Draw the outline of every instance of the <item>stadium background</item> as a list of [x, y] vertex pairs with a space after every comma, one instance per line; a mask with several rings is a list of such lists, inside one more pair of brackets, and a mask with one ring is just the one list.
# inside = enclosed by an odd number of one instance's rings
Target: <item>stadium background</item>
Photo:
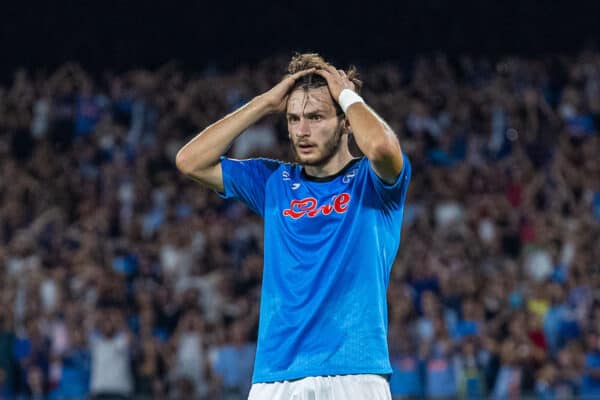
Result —
[[[123, 395], [133, 390], [143, 398], [211, 398], [237, 399], [247, 388], [256, 329], [261, 261], [261, 223], [237, 204], [222, 201], [181, 177], [173, 168], [174, 151], [196, 131], [276, 82], [293, 51], [318, 51], [340, 65], [356, 64], [366, 80], [365, 99], [395, 127], [415, 168], [406, 211], [402, 245], [390, 285], [390, 343], [396, 374], [392, 381], [393, 393], [432, 397], [558, 398], [559, 394], [600, 396], [599, 320], [600, 198], [598, 119], [600, 112], [599, 2], [479, 1], [450, 2], [430, 0], [400, 3], [219, 3], [196, 1], [154, 4], [142, 1], [7, 3], [0, 10], [0, 305], [0, 398], [86, 398], [91, 390]], [[289, 157], [283, 124], [276, 118], [266, 120], [233, 147], [233, 154]]]

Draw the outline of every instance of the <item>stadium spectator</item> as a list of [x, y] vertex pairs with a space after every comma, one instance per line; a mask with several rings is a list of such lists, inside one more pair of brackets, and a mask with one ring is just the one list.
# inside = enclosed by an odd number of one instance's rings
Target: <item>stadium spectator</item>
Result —
[[15, 359], [13, 350], [16, 339], [12, 326], [11, 316], [9, 312], [9, 307], [5, 307], [9, 304], [4, 303], [2, 308], [0, 310], [0, 394], [6, 398], [13, 396], [16, 392], [18, 386], [17, 383], [18, 370], [17, 365], [17, 360]]
[[202, 398], [207, 396], [209, 391], [207, 345], [205, 337], [205, 323], [200, 313], [197, 309], [190, 309], [182, 316], [172, 337], [173, 357], [171, 364], [172, 381], [181, 384], [185, 381], [185, 386], [191, 387], [191, 392], [185, 394], [188, 396], [194, 396]]
[[234, 400], [242, 398], [249, 392], [251, 384], [255, 353], [256, 351], [256, 344], [249, 341], [249, 328], [247, 320], [240, 319], [233, 322], [228, 333], [229, 338], [224, 344], [214, 349], [213, 352], [211, 367], [218, 380], [222, 390], [220, 399], [225, 400]]
[[110, 308], [102, 311], [98, 318], [98, 330], [90, 336], [91, 360], [91, 374], [90, 391], [94, 399], [125, 399], [130, 398], [134, 391], [131, 367], [132, 338], [125, 324], [123, 312], [118, 309]]

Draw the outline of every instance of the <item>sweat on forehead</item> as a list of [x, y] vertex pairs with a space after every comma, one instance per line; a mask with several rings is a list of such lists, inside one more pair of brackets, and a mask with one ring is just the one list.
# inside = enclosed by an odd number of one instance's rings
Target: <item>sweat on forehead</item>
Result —
[[293, 91], [290, 95], [287, 105], [288, 110], [295, 110], [307, 108], [327, 108], [327, 109], [336, 107], [327, 87], [321, 87], [319, 88], [313, 88], [306, 90], [302, 88], [299, 88]]

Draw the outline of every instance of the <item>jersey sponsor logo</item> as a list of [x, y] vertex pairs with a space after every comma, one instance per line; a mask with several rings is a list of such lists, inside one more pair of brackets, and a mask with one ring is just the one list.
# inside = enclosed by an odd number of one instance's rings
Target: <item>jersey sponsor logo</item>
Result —
[[340, 214], [346, 213], [351, 198], [350, 194], [344, 192], [341, 194], [333, 196], [331, 203], [319, 205], [317, 201], [314, 197], [307, 197], [303, 199], [293, 199], [290, 203], [290, 207], [282, 211], [283, 216], [290, 217], [295, 220], [305, 216], [312, 218], [320, 214], [329, 215], [333, 212]]

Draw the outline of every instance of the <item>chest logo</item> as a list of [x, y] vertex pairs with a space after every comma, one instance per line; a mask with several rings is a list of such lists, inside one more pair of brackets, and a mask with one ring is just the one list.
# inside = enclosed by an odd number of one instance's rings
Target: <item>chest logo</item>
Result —
[[346, 213], [351, 197], [349, 193], [343, 193], [338, 195], [333, 196], [331, 203], [319, 205], [317, 201], [314, 197], [307, 197], [303, 199], [293, 199], [290, 203], [290, 207], [282, 211], [283, 216], [289, 217], [293, 219], [298, 219], [305, 216], [312, 218], [320, 214], [329, 215], [333, 212], [340, 214]]
[[351, 179], [355, 177], [357, 172], [357, 169], [353, 169], [342, 178], [342, 182], [345, 184], [349, 183]]

